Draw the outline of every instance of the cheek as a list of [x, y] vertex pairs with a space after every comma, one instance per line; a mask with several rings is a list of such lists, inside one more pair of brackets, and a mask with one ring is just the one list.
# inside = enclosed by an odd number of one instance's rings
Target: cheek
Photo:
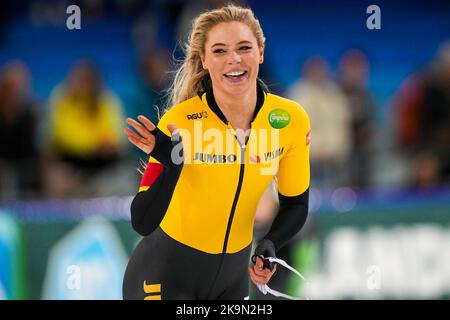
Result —
[[260, 63], [259, 63], [260, 61], [259, 57], [253, 57], [247, 61], [247, 65], [250, 66], [254, 73], [255, 72], [257, 74], [259, 70]]
[[260, 63], [261, 58], [260, 57], [258, 54], [252, 54], [254, 55], [249, 55], [246, 59], [247, 64], [252, 67], [254, 68], [258, 68]]
[[216, 58], [212, 58], [208, 60], [208, 70], [211, 75], [215, 75], [220, 76], [226, 66], [226, 63], [222, 60], [224, 59]]

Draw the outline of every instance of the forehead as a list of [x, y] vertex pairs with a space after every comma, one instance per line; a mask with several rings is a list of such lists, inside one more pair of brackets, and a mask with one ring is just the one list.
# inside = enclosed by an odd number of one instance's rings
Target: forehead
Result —
[[205, 45], [208, 46], [214, 45], [216, 43], [222, 43], [227, 45], [231, 45], [239, 42], [244, 41], [256, 42], [256, 38], [253, 32], [245, 23], [237, 22], [229, 22], [225, 23], [220, 23], [212, 28], [208, 31]]

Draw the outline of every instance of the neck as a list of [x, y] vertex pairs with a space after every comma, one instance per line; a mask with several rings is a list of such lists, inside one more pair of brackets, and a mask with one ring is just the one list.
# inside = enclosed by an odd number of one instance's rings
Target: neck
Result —
[[218, 91], [214, 91], [214, 97], [218, 106], [224, 114], [229, 120], [233, 118], [243, 118], [250, 121], [256, 106], [257, 98], [257, 94], [256, 85], [250, 90], [240, 95], [231, 95]]

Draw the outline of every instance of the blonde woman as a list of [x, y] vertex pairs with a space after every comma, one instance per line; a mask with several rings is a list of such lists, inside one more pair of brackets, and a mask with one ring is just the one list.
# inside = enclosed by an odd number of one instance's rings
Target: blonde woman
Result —
[[[306, 220], [308, 208], [310, 123], [307, 114], [297, 103], [269, 93], [262, 81], [258, 79], [259, 65], [263, 63], [265, 40], [261, 27], [251, 10], [231, 5], [201, 14], [195, 21], [186, 49], [186, 57], [177, 72], [171, 90], [171, 107], [162, 117], [156, 126], [144, 116], [139, 116], [137, 120], [127, 119], [127, 123], [135, 130], [124, 129], [130, 142], [150, 155], [139, 191], [133, 200], [131, 208], [132, 225], [137, 232], [144, 236], [131, 257], [124, 278], [123, 295], [124, 299], [243, 299], [248, 297], [248, 277], [256, 285], [266, 285], [277, 267], [266, 258], [275, 257], [277, 251], [301, 229]], [[252, 255], [253, 225], [256, 208], [261, 196], [277, 175], [280, 208], [267, 235], [258, 243]], [[248, 268], [250, 256], [255, 264]]]

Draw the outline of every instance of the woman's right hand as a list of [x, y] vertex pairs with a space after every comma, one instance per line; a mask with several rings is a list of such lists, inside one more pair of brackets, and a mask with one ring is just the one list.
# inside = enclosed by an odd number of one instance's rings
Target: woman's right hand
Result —
[[[138, 119], [141, 123], [133, 119], [129, 118], [126, 119], [126, 123], [135, 129], [139, 134], [137, 134], [132, 130], [128, 128], [125, 128], [124, 131], [127, 136], [129, 141], [147, 154], [150, 154], [153, 150], [155, 146], [155, 136], [151, 133], [156, 127], [149, 119], [142, 115], [138, 115]], [[170, 124], [166, 126], [172, 135], [176, 132], [177, 128], [174, 124]]]
[[151, 133], [156, 127], [149, 119], [144, 116], [140, 115], [138, 117], [139, 122], [131, 118], [126, 118], [126, 123], [136, 130], [139, 134], [136, 133], [132, 130], [128, 128], [125, 128], [124, 131], [127, 136], [129, 141], [147, 154], [150, 154], [154, 148], [155, 144], [155, 136]]

